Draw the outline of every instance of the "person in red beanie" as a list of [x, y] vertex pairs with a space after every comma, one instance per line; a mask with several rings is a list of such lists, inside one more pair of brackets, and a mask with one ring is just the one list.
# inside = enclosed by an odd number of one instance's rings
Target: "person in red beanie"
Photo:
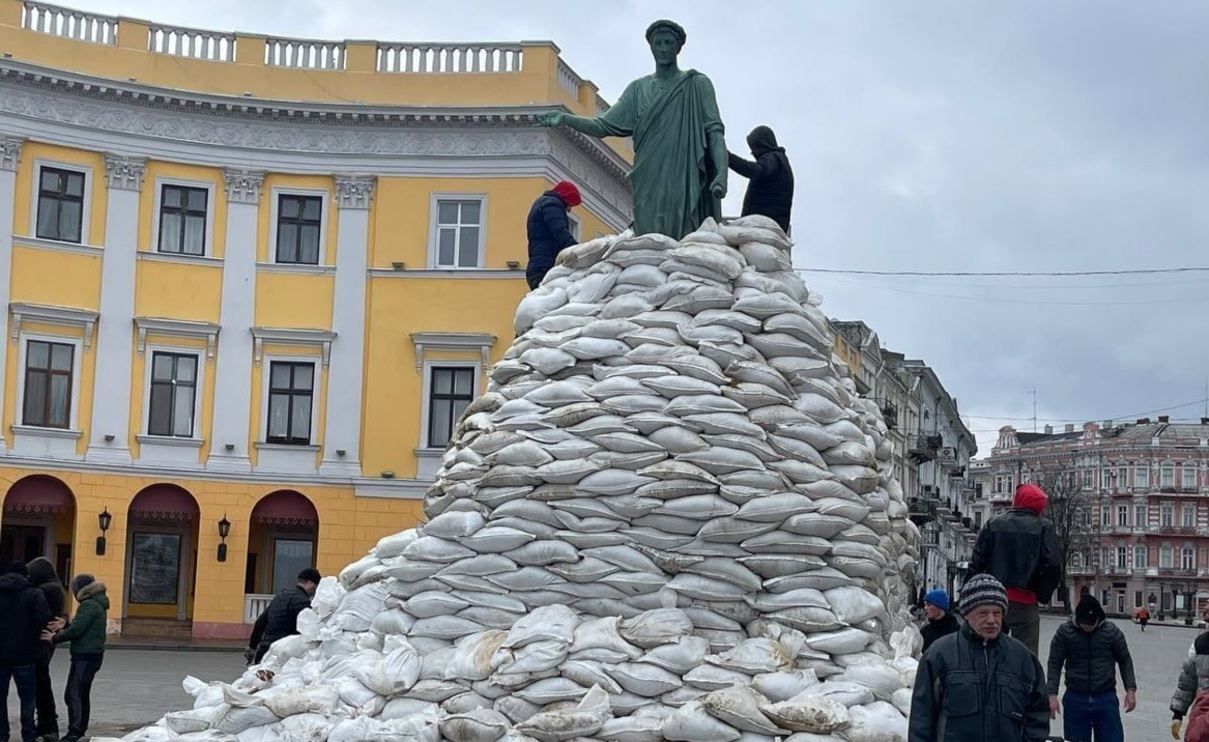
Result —
[[1048, 502], [1047, 494], [1037, 485], [1026, 483], [1017, 488], [1011, 509], [987, 523], [980, 533], [970, 563], [969, 574], [990, 573], [1006, 587], [1009, 605], [1005, 620], [1005, 632], [1025, 644], [1035, 655], [1038, 651], [1040, 618], [1037, 603], [1048, 603], [1061, 577], [1060, 549], [1052, 523], [1041, 517]]
[[526, 279], [530, 289], [536, 288], [554, 265], [558, 253], [577, 242], [570, 232], [568, 212], [583, 202], [578, 188], [570, 181], [560, 181], [536, 200], [530, 210], [527, 222], [528, 252], [528, 263], [526, 269]]

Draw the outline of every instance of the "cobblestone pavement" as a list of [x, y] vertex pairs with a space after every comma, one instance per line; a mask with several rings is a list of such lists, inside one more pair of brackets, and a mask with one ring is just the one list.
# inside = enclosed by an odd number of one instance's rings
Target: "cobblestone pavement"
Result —
[[[181, 688], [181, 681], [187, 673], [205, 680], [234, 679], [243, 669], [242, 655], [229, 652], [184, 652], [123, 650], [107, 652], [104, 665], [94, 685], [91, 734], [116, 735], [154, 721], [168, 711], [191, 706], [192, 700]], [[1168, 707], [1181, 664], [1197, 631], [1189, 628], [1152, 626], [1144, 633], [1128, 621], [1117, 621], [1129, 641], [1140, 688], [1138, 709], [1124, 717], [1127, 740], [1169, 740], [1170, 713]], [[61, 697], [67, 671], [67, 653], [60, 650], [56, 655], [52, 669], [57, 696]], [[1047, 616], [1042, 619], [1041, 653], [1044, 666], [1050, 640], [1062, 619]], [[12, 691], [9, 700], [10, 717], [14, 726], [12, 737], [17, 740], [16, 694]], [[1060, 718], [1051, 724], [1055, 734], [1062, 732]], [[66, 714], [60, 700], [61, 724], [65, 732]]]

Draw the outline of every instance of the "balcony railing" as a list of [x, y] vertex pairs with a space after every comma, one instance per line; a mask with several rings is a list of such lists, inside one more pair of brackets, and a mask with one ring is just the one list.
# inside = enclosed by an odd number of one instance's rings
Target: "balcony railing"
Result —
[[322, 70], [344, 70], [346, 61], [345, 46], [344, 42], [301, 39], [271, 38], [266, 40], [264, 63], [269, 66]]
[[244, 623], [249, 624], [253, 624], [268, 607], [274, 597], [272, 594], [245, 594]]
[[[442, 44], [412, 43], [382, 43], [377, 46], [377, 71], [382, 72], [419, 73], [431, 74], [440, 73], [513, 73], [522, 71], [523, 51], [519, 44], [482, 43]], [[578, 98], [578, 87], [571, 96]], [[564, 83], [560, 68], [560, 84]], [[567, 67], [560, 59], [560, 67]]]
[[148, 39], [148, 50], [155, 53], [221, 62], [231, 62], [235, 60], [236, 39], [234, 34], [159, 25], [152, 25], [149, 30]]
[[909, 436], [908, 451], [909, 458], [921, 463], [935, 459], [942, 444], [942, 438], [939, 434], [931, 433], [916, 433]]
[[89, 42], [110, 45], [117, 44], [118, 18], [69, 9], [44, 3], [28, 1], [24, 3], [22, 15], [22, 28], [56, 36]]

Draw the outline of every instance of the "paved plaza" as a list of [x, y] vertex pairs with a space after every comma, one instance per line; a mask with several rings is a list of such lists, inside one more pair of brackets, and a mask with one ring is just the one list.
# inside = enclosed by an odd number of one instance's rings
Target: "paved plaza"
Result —
[[[109, 652], [94, 687], [92, 734], [120, 736], [124, 732], [155, 720], [168, 711], [192, 706], [192, 699], [182, 690], [181, 681], [187, 673], [205, 680], [233, 679], [243, 670], [242, 656], [236, 652], [182, 652], [121, 650]], [[1127, 740], [1156, 740], [1170, 738], [1167, 730], [1170, 720], [1168, 707], [1180, 666], [1197, 631], [1191, 628], [1152, 626], [1144, 633], [1128, 621], [1118, 621], [1129, 641], [1140, 686], [1138, 709], [1124, 717]], [[52, 672], [59, 697], [67, 674], [67, 653], [60, 651], [56, 655]], [[1044, 616], [1042, 626], [1042, 661], [1048, 654], [1048, 644], [1061, 619]], [[11, 692], [9, 700], [10, 717], [14, 720], [13, 739], [17, 738], [15, 723], [17, 716], [15, 692]], [[1054, 732], [1061, 732], [1061, 719], [1053, 723]], [[62, 726], [66, 726], [65, 710], [60, 708]]]

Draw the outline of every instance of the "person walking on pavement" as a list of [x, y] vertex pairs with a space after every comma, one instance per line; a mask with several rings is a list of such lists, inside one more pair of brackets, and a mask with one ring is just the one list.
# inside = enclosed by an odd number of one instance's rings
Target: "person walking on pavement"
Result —
[[989, 573], [1006, 587], [1009, 602], [1005, 623], [1005, 631], [1026, 645], [1036, 655], [1038, 651], [1040, 622], [1038, 603], [1048, 603], [1061, 576], [1060, 551], [1052, 523], [1041, 517], [1048, 499], [1044, 491], [1034, 484], [1022, 484], [1016, 489], [1012, 509], [988, 522], [979, 535], [970, 562], [971, 574]]
[[790, 224], [794, 187], [794, 175], [784, 148], [778, 145], [774, 132], [770, 127], [761, 125], [754, 128], [747, 137], [747, 142], [755, 161], [749, 161], [728, 151], [729, 168], [750, 181], [744, 198], [741, 216], [757, 214], [771, 218], [788, 234], [790, 230]]
[[1150, 619], [1150, 615], [1149, 611], [1146, 607], [1142, 607], [1137, 611], [1136, 617], [1140, 626], [1141, 632], [1144, 632]]
[[1094, 733], [1094, 742], [1123, 742], [1124, 735], [1116, 691], [1116, 673], [1118, 666], [1125, 691], [1124, 707], [1127, 714], [1135, 710], [1137, 685], [1132, 660], [1124, 634], [1116, 625], [1108, 621], [1100, 603], [1089, 594], [1080, 600], [1072, 620], [1061, 625], [1051, 641], [1048, 660], [1047, 683], [1051, 719], [1059, 714], [1059, 680], [1064, 668], [1066, 672], [1066, 692], [1061, 700], [1064, 737], [1071, 742], [1092, 742]]
[[306, 568], [298, 574], [296, 586], [281, 589], [255, 623], [245, 655], [251, 665], [259, 663], [273, 643], [287, 636], [298, 634], [297, 617], [304, 610], [309, 607], [318, 585], [322, 578], [319, 572], [312, 568]]
[[[59, 739], [59, 729], [54, 692], [50, 675], [50, 664], [54, 651], [54, 643], [41, 640], [38, 644], [38, 653], [36, 665], [37, 697], [37, 731], [41, 742], [53, 742]], [[28, 563], [27, 567], [31, 583], [42, 591], [52, 618], [66, 618], [65, 601], [65, 591], [53, 564], [47, 557], [38, 557]]]
[[1170, 706], [1173, 716], [1171, 724], [1171, 734], [1173, 739], [1180, 740], [1180, 730], [1184, 717], [1188, 716], [1188, 725], [1184, 738], [1185, 742], [1209, 742], [1209, 630], [1199, 635], [1193, 643], [1193, 654], [1184, 662]]
[[945, 590], [937, 588], [925, 594], [923, 605], [923, 611], [927, 621], [920, 631], [924, 641], [922, 651], [926, 652], [935, 641], [943, 636], [960, 631], [960, 624], [950, 611], [950, 603], [948, 594]]
[[960, 593], [959, 609], [966, 621], [959, 631], [938, 639], [919, 662], [911, 703], [908, 742], [985, 742], [1004, 741], [1043, 742], [1049, 733], [1049, 717], [1044, 673], [1038, 660], [1022, 643], [1002, 633], [1003, 619], [1009, 602], [1004, 588], [992, 575], [980, 574], [968, 579]]
[[43, 638], [58, 643], [70, 642], [70, 666], [64, 698], [68, 713], [68, 733], [62, 742], [77, 742], [86, 736], [91, 711], [90, 700], [92, 684], [103, 662], [106, 638], [107, 614], [110, 604], [104, 583], [98, 581], [90, 574], [78, 574], [71, 581], [70, 588], [77, 602], [76, 612], [69, 624], [62, 618], [51, 621], [51, 629], [43, 633]]
[[0, 742], [7, 742], [10, 737], [10, 724], [8, 714], [8, 693], [11, 680], [16, 686], [19, 701], [22, 742], [34, 742], [38, 736], [35, 720], [37, 696], [36, 664], [42, 631], [52, 618], [43, 593], [31, 584], [25, 563], [17, 562], [8, 566], [0, 577], [0, 686], [4, 700], [0, 705]]
[[545, 192], [533, 203], [527, 219], [528, 261], [526, 268], [526, 281], [531, 290], [536, 288], [555, 263], [558, 253], [577, 242], [570, 232], [569, 210], [583, 202], [579, 189], [570, 181], [561, 181]]

